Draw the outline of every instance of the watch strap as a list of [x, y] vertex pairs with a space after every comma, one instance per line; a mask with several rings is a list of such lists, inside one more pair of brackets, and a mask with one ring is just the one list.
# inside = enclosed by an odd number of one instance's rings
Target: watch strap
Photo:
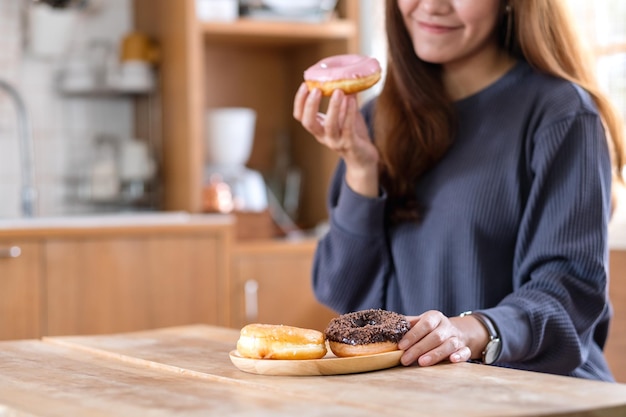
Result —
[[467, 311], [460, 314], [460, 317], [463, 317], [471, 315], [475, 317], [486, 329], [488, 333], [489, 340], [482, 353], [482, 363], [491, 364], [496, 360], [500, 353], [500, 349], [498, 349], [498, 353], [495, 358], [490, 360], [486, 360], [487, 352], [488, 348], [494, 343], [500, 344], [500, 337], [498, 329], [490, 318], [484, 314], [480, 312]]

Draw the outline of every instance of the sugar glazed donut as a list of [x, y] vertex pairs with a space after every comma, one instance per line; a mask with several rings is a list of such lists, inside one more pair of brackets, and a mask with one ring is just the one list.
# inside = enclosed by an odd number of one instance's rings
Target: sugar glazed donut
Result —
[[347, 94], [353, 94], [368, 89], [377, 83], [381, 77], [381, 68], [379, 62], [374, 58], [366, 56], [354, 54], [346, 54], [331, 56], [323, 59], [307, 69], [304, 73], [304, 79], [310, 92], [315, 88], [319, 88], [324, 96], [330, 96], [335, 89], [341, 89]]
[[324, 357], [327, 352], [324, 333], [315, 330], [283, 325], [261, 324], [254, 323], [244, 326], [241, 330], [237, 345], [237, 351], [243, 357], [258, 359], [278, 359], [289, 360], [318, 359]]
[[397, 350], [397, 344], [410, 328], [410, 324], [406, 317], [394, 312], [378, 309], [369, 309], [341, 315], [331, 320], [326, 329], [325, 334], [331, 351], [338, 357], [359, 356], [381, 353]]

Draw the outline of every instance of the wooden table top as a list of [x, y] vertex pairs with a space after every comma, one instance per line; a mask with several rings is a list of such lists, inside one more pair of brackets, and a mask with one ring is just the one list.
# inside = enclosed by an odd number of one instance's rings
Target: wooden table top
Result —
[[468, 363], [439, 365], [431, 367], [399, 367], [364, 373], [327, 376], [269, 376], [242, 372], [231, 363], [229, 353], [234, 347], [240, 331], [205, 325], [195, 325], [113, 335], [52, 337], [36, 340], [0, 342], [0, 415], [55, 416], [169, 416], [173, 415], [196, 416], [217, 415], [292, 416], [347, 415], [370, 416], [465, 416], [469, 417], [506, 416], [626, 416], [626, 385], [606, 383]]

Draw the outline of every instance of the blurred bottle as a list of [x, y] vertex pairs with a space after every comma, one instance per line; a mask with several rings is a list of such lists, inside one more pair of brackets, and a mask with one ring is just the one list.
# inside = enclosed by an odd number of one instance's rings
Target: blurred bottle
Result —
[[98, 202], [113, 201], [119, 197], [120, 187], [120, 181], [117, 160], [117, 150], [118, 142], [117, 138], [110, 136], [104, 135], [96, 138], [96, 148], [94, 157], [90, 172], [91, 200]]

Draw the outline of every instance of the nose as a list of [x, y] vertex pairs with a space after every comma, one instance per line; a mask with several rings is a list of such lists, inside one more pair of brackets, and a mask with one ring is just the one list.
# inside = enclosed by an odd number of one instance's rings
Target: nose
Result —
[[451, 8], [451, 0], [420, 0], [418, 7], [422, 9], [422, 11], [428, 14], [445, 14], [450, 12]]

